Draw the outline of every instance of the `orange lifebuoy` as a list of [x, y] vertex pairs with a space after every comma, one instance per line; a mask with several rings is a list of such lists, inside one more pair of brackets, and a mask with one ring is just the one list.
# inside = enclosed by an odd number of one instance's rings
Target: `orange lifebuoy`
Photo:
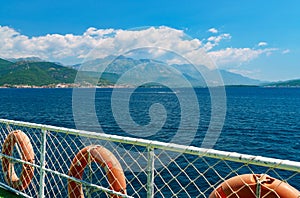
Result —
[[243, 175], [239, 175], [231, 178], [225, 181], [221, 184], [210, 194], [209, 198], [255, 198], [259, 197], [268, 198], [300, 198], [300, 192], [296, 189], [288, 184], [282, 181], [269, 176], [265, 174], [245, 174]]
[[[4, 174], [4, 178], [7, 183], [14, 188], [21, 191], [26, 189], [29, 185], [34, 175], [34, 167], [28, 164], [23, 164], [22, 167], [22, 171], [20, 177], [17, 176], [15, 172], [14, 166], [10, 159], [3, 157], [2, 162], [2, 169]], [[2, 150], [2, 153], [9, 156], [12, 156], [13, 152], [14, 145], [17, 143], [20, 149], [21, 155], [22, 160], [32, 163], [34, 163], [34, 152], [30, 140], [27, 135], [23, 132], [19, 130], [15, 130], [17, 131], [12, 131], [7, 137], [4, 142]]]
[[[105, 168], [108, 180], [110, 184], [110, 188], [117, 192], [121, 192], [122, 194], [126, 194], [126, 185], [125, 176], [122, 168], [119, 162], [116, 158], [110, 151], [105, 148], [101, 146], [90, 145], [84, 148], [77, 153], [73, 160], [69, 170], [69, 176], [76, 177], [74, 178], [82, 179], [85, 167], [91, 162], [95, 162], [100, 163], [101, 167]], [[68, 193], [70, 198], [84, 198], [83, 189], [81, 184], [69, 179], [68, 182]], [[111, 197], [117, 197], [116, 195]]]

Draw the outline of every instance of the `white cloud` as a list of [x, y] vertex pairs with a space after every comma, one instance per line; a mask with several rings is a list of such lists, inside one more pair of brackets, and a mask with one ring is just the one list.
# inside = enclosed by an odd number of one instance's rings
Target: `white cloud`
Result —
[[[150, 27], [145, 29], [139, 30], [105, 29], [98, 29], [93, 27], [89, 28], [81, 35], [67, 34], [63, 35], [59, 34], [48, 34], [43, 36], [33, 37], [26, 36], [7, 26], [0, 26], [0, 57], [5, 58], [15, 58], [33, 56], [39, 57], [46, 60], [57, 61], [67, 64], [72, 64], [80, 62], [86, 57], [95, 58], [105, 57], [109, 55], [119, 55], [134, 49], [148, 47], [153, 47], [152, 51], [149, 50], [153, 57], [157, 57], [164, 56], [165, 50], [158, 50], [158, 48], [170, 50], [182, 56], [195, 64], [205, 64], [209, 67], [213, 67], [212, 61], [207, 58], [207, 54], [220, 66], [228, 64], [238, 64], [255, 59], [262, 54], [271, 54], [275, 49], [268, 48], [264, 49], [238, 48], [230, 48], [214, 50], [214, 47], [218, 46], [222, 40], [231, 38], [231, 34], [223, 34], [212, 36], [206, 39], [201, 40], [197, 38], [192, 39], [186, 36], [184, 31], [164, 26], [156, 27]], [[210, 32], [217, 34], [219, 32], [214, 28], [210, 28]], [[168, 61], [175, 63], [181, 61], [175, 59]]]
[[204, 49], [207, 51], [211, 50], [213, 48], [218, 45], [219, 45], [220, 42], [225, 39], [231, 39], [231, 35], [227, 33], [224, 34], [223, 34], [216, 36], [212, 36], [207, 39], [208, 42], [204, 45]]
[[259, 42], [258, 45], [260, 47], [267, 46], [269, 44], [266, 42]]
[[208, 31], [208, 32], [215, 33], [215, 34], [219, 32], [218, 31], [216, 28], [210, 28]]
[[73, 58], [74, 62], [85, 57], [95, 48], [96, 48], [94, 55], [98, 57], [104, 57], [110, 55], [118, 55], [131, 49], [143, 47], [160, 47], [173, 50], [179, 53], [185, 53], [197, 49], [203, 44], [199, 39], [186, 39], [183, 31], [163, 26], [156, 28], [152, 27], [142, 30], [101, 29], [91, 28], [87, 29], [82, 35], [78, 35], [68, 34], [64, 35], [54, 34], [48, 34], [44, 36], [34, 37], [30, 38], [21, 34], [13, 29], [5, 26], [3, 27], [0, 26], [0, 56], [4, 58], [14, 58], [30, 56], [37, 56], [46, 59], [61, 61], [67, 58]]
[[239, 63], [247, 62], [259, 57], [259, 56], [263, 54], [270, 55], [272, 52], [278, 50], [274, 48], [262, 49], [242, 48], [225, 48], [227, 49], [223, 49], [216, 51], [208, 52], [208, 55], [215, 61], [217, 65], [227, 65]]
[[286, 49], [282, 51], [282, 54], [286, 54], [290, 53], [290, 50], [288, 49]]

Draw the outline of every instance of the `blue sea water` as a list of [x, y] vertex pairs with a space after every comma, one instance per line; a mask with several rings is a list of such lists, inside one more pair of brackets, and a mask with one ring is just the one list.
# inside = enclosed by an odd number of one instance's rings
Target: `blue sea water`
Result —
[[[213, 148], [222, 150], [238, 152], [248, 154], [300, 161], [300, 144], [299, 140], [300, 136], [300, 88], [270, 88], [248, 87], [231, 87], [226, 89], [227, 108], [225, 122], [219, 138], [217, 142]], [[72, 106], [72, 89], [0, 89], [0, 116], [1, 118], [59, 126], [72, 128], [76, 128], [73, 117]], [[180, 107], [180, 103], [175, 93], [168, 89], [154, 89], [140, 88], [131, 95], [129, 104], [130, 116], [137, 124], [146, 125], [150, 122], [149, 109], [152, 104], [158, 103], [164, 106], [166, 110], [166, 119], [162, 129], [155, 133], [144, 138], [170, 142], [180, 124], [181, 114]], [[95, 109], [97, 113], [98, 121], [105, 133], [133, 136], [134, 137], [139, 135], [127, 134], [117, 123], [114, 118], [111, 108], [112, 89], [97, 89], [95, 95]], [[209, 124], [211, 111], [210, 106], [210, 97], [208, 89], [196, 89], [200, 110], [199, 126], [195, 138], [191, 141], [191, 145], [200, 146]], [[87, 129], [92, 130], [94, 126], [88, 126], [87, 122]], [[88, 112], [82, 111], [83, 115]], [[189, 130], [187, 125], [185, 130]], [[120, 97], [120, 101], [124, 98]]]
[[[72, 106], [74, 101], [72, 89], [0, 89], [0, 118], [38, 123], [71, 128], [75, 128], [79, 126], [84, 129], [99, 132], [99, 124], [105, 133], [171, 142], [178, 132], [179, 127], [188, 132], [192, 133], [195, 119], [192, 118], [194, 110], [198, 105], [200, 109], [197, 122], [197, 128], [195, 136], [181, 136], [177, 143], [189, 142], [189, 144], [200, 147], [209, 126], [211, 117], [211, 99], [209, 90], [204, 88], [194, 89], [197, 96], [197, 105], [188, 102], [186, 115], [181, 111], [187, 101], [178, 99], [179, 94], [185, 99], [191, 97], [191, 90], [178, 89], [174, 92], [168, 88], [160, 89], [139, 88], [135, 90], [129, 89], [110, 89], [82, 89], [78, 104], [80, 108], [79, 117], [87, 117], [84, 122], [75, 124]], [[213, 148], [221, 150], [238, 152], [240, 153], [300, 161], [299, 151], [300, 147], [300, 88], [270, 88], [248, 87], [228, 87], [226, 91], [226, 114], [223, 127], [219, 137]], [[199, 196], [199, 192], [195, 189], [195, 185], [208, 196], [210, 192], [205, 190], [210, 187], [202, 177], [197, 177], [198, 173], [193, 166], [187, 166], [188, 160], [193, 161], [196, 167], [207, 171], [204, 176], [213, 184], [221, 179], [200, 159], [196, 160], [193, 156], [178, 157], [175, 163], [170, 163], [167, 169], [160, 170], [160, 174], [165, 176], [173, 190], [180, 197], [188, 196], [181, 190], [184, 185], [191, 196]], [[122, 104], [117, 108], [117, 113], [124, 114], [126, 103], [129, 109], [130, 118], [138, 125], [147, 126], [151, 121], [151, 108], [159, 103], [160, 105], [153, 115], [164, 123], [156, 133], [133, 133], [135, 129], [130, 120], [125, 119], [123, 124], [130, 130], [124, 130], [116, 119], [116, 112], [112, 111], [113, 102]], [[52, 190], [45, 189], [50, 197], [55, 197], [59, 191], [64, 198], [68, 195], [65, 187], [61, 189], [55, 184], [55, 180], [47, 180]], [[89, 117], [92, 113], [85, 107], [89, 100], [87, 96], [94, 96], [94, 108], [97, 118], [97, 124], [89, 122]], [[136, 181], [135, 175], [127, 171], [124, 175], [133, 183], [127, 189], [129, 194], [135, 196], [134, 188], [139, 189], [140, 182]], [[165, 186], [160, 177], [155, 177], [156, 188], [166, 197], [171, 197], [169, 188]], [[224, 163], [214, 165], [221, 175], [231, 171]], [[189, 177], [196, 179], [192, 185], [177, 164], [181, 164], [188, 167], [184, 170], [189, 172]], [[299, 175], [293, 178], [290, 184], [299, 189]], [[180, 184], [173, 180], [169, 170], [176, 176]], [[146, 192], [143, 188], [138, 194], [142, 197], [146, 196]], [[59, 163], [50, 164], [48, 168], [58, 168]], [[264, 172], [267, 170], [253, 167], [253, 171]], [[284, 178], [288, 178], [290, 173], [280, 172]], [[146, 182], [147, 178], [140, 175], [138, 179]], [[269, 170], [268, 174], [275, 177], [278, 175]], [[132, 92], [129, 101], [124, 97]], [[239, 172], [249, 173], [246, 167]], [[112, 102], [113, 95], [112, 91], [118, 93]], [[49, 158], [58, 153], [51, 153], [47, 154]], [[232, 162], [231, 167], [236, 165]], [[62, 160], [63, 156], [58, 155]]]

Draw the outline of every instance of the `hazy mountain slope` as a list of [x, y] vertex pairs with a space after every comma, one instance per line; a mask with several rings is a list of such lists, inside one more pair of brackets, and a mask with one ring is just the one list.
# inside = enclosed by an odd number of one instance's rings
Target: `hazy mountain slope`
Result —
[[[187, 64], [178, 64], [168, 65], [165, 63], [159, 61], [147, 59], [140, 59], [138, 60], [122, 56], [118, 57], [111, 56], [101, 59], [97, 59], [86, 62], [81, 65], [75, 65], [74, 68], [86, 71], [103, 71], [116, 74], [120, 76], [124, 75], [126, 72], [130, 71], [130, 75], [131, 81], [128, 78], [127, 83], [132, 84], [139, 84], [136, 82], [142, 82], [140, 78], [145, 76], [145, 74], [150, 75], [154, 78], [154, 74], [162, 76], [156, 80], [161, 80], [170, 84], [178, 84], [177, 82], [179, 75], [186, 78], [194, 86], [201, 86], [214, 85], [213, 82], [216, 76], [222, 77], [225, 85], [258, 85], [262, 83], [261, 81], [253, 79], [234, 73], [223, 70], [215, 71], [217, 70], [210, 70], [203, 66], [196, 66], [197, 70], [194, 66]], [[171, 67], [179, 73], [170, 72]], [[144, 76], [139, 76], [138, 71]], [[161, 71], [165, 69], [165, 74]], [[169, 77], [166, 73], [170, 73]], [[205, 82], [210, 80], [212, 82]]]
[[258, 85], [262, 83], [263, 82], [255, 79], [253, 79], [235, 73], [229, 72], [225, 70], [220, 70], [220, 73], [223, 79], [225, 85]]

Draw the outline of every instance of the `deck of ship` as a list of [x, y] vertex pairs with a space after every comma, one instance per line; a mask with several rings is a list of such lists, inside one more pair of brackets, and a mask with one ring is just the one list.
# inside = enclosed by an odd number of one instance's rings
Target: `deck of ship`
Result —
[[0, 187], [0, 198], [21, 198], [21, 196], [17, 195], [17, 194], [10, 191], [4, 188]]

